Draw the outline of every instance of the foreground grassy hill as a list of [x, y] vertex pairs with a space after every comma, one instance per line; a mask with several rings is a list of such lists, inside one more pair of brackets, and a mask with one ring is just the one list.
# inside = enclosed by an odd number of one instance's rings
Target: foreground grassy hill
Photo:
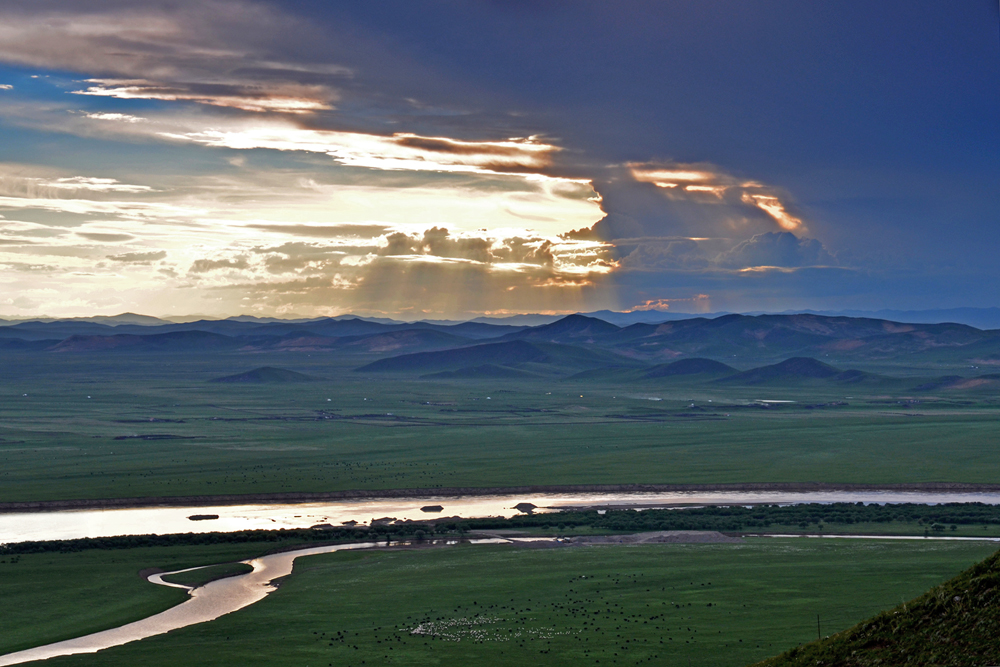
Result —
[[853, 667], [909, 665], [964, 666], [1000, 664], [1000, 551], [945, 583], [910, 601], [843, 632], [789, 651], [774, 658], [758, 663], [758, 667], [785, 667], [827, 665]]

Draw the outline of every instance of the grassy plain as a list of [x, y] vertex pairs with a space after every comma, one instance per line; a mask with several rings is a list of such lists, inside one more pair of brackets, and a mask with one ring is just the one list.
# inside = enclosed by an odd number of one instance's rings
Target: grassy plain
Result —
[[816, 665], [842, 665], [846, 667], [869, 667], [907, 664], [946, 667], [977, 667], [981, 665], [996, 665], [1000, 660], [1000, 644], [996, 639], [1000, 632], [1000, 607], [996, 603], [1000, 573], [1000, 554], [995, 554], [946, 582], [928, 591], [920, 597], [878, 615], [841, 633], [790, 650], [762, 663], [757, 667], [812, 667]]
[[[0, 389], [0, 501], [377, 489], [577, 484], [790, 482], [817, 481], [840, 483], [995, 482], [1000, 462], [1000, 399], [983, 392], [915, 393], [904, 386], [834, 387], [806, 382], [788, 386], [744, 387], [674, 380], [623, 385], [558, 379], [448, 381], [358, 374], [350, 371], [364, 360], [346, 362], [327, 355], [285, 354], [156, 355], [44, 354], [5, 357]], [[278, 366], [327, 379], [323, 382], [253, 385], [208, 383], [210, 379], [264, 365]], [[751, 403], [759, 399], [797, 401], [765, 408]]]
[[154, 567], [167, 571], [254, 557], [274, 548], [273, 542], [258, 545], [250, 544], [144, 548], [111, 551], [90, 550], [73, 553], [25, 554], [0, 558], [0, 655], [7, 653], [107, 629], [140, 619], [182, 602], [187, 596], [183, 590], [150, 584], [137, 574], [143, 569]]
[[[293, 573], [274, 594], [258, 604], [215, 621], [95, 654], [53, 659], [51, 665], [321, 665], [402, 664], [410, 665], [613, 664], [745, 665], [815, 638], [817, 613], [823, 635], [842, 630], [867, 617], [917, 595], [991, 553], [993, 544], [952, 542], [905, 543], [754, 538], [742, 544], [616, 546], [542, 549], [506, 546], [474, 546], [402, 551], [348, 552], [298, 559]], [[80, 559], [80, 575], [93, 571], [84, 554], [71, 554], [65, 560]], [[52, 578], [48, 587], [55, 592], [66, 579]], [[148, 552], [146, 565], [162, 561]], [[123, 566], [117, 576], [135, 576]]]
[[[370, 359], [271, 354], [159, 355], [46, 354], [5, 356], [0, 385], [0, 501], [337, 491], [341, 490], [583, 484], [801, 482], [866, 483], [995, 482], [1000, 463], [1000, 399], [986, 391], [915, 391], [920, 379], [835, 387], [811, 382], [745, 387], [686, 379], [634, 382], [553, 379], [433, 380], [351, 372]], [[278, 592], [257, 606], [207, 624], [96, 655], [56, 659], [55, 665], [184, 664], [200, 665], [517, 664], [748, 664], [815, 637], [816, 613], [826, 635], [918, 594], [991, 552], [994, 544], [934, 542], [865, 542], [753, 539], [742, 545], [672, 545], [551, 549], [481, 547], [333, 555], [302, 560]], [[0, 564], [0, 654], [91, 632], [147, 616], [184, 598], [182, 591], [149, 585], [135, 574], [144, 567], [175, 569], [252, 557], [276, 546], [270, 543], [9, 555]], [[318, 382], [256, 385], [209, 383], [260, 366], [277, 366], [324, 379]], [[924, 527], [902, 523], [826, 525], [824, 531], [921, 533]], [[866, 369], [914, 378], [957, 372], [946, 364], [933, 368]], [[954, 535], [995, 534], [995, 527], [961, 525]], [[425, 620], [430, 635], [409, 634]]]

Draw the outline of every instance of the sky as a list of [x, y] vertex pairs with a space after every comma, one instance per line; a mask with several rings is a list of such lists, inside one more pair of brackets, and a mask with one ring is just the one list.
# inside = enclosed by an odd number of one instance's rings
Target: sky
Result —
[[117, 314], [312, 317], [352, 313], [412, 319], [652, 309], [686, 312], [987, 307], [1000, 305], [1000, 21], [995, 0], [816, 1], [787, 0], [609, 1], [177, 1], [5, 0], [0, 5], [0, 318]]

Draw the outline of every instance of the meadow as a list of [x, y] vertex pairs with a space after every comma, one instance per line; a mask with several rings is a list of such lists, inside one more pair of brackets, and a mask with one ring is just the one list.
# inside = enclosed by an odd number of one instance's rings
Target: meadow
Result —
[[[214, 621], [94, 654], [53, 659], [52, 665], [372, 665], [644, 664], [744, 665], [817, 638], [817, 614], [823, 636], [840, 631], [867, 617], [917, 595], [993, 552], [993, 544], [919, 541], [903, 543], [758, 538], [739, 544], [685, 544], [548, 548], [497, 545], [338, 553], [297, 559], [294, 572], [265, 601]], [[137, 567], [174, 567], [198, 559], [208, 562], [235, 555], [228, 549], [189, 547], [123, 551], [112, 566], [95, 560], [93, 553], [24, 555], [18, 563], [0, 565], [5, 590], [14, 568], [22, 568], [15, 581], [29, 581], [41, 591], [27, 592], [27, 583], [3, 598], [5, 624], [0, 637], [0, 651], [22, 644], [30, 636], [49, 642], [54, 628], [35, 625], [38, 618], [62, 615], [61, 627], [82, 627], [81, 616], [92, 625], [123, 618], [123, 607], [164, 605], [180, 591], [165, 591], [137, 579]], [[68, 583], [88, 602], [85, 608], [59, 596]], [[20, 610], [29, 600], [39, 609], [32, 614]], [[103, 582], [88, 590], [78, 580]]]
[[[862, 370], [884, 374], [853, 385], [801, 379], [744, 386], [690, 377], [642, 379], [629, 370], [557, 376], [422, 379], [416, 375], [354, 372], [379, 356], [223, 351], [212, 353], [4, 354], [0, 392], [0, 502], [84, 500], [369, 490], [617, 484], [721, 484], [823, 482], [835, 484], [995, 483], [1000, 463], [1000, 401], [987, 386], [937, 389], [926, 379], [963, 371], [942, 359], [917, 366], [872, 363]], [[301, 560], [276, 593], [261, 603], [216, 621], [94, 655], [57, 658], [55, 665], [164, 665], [579, 664], [746, 665], [815, 638], [817, 614], [825, 636], [919, 594], [992, 552], [992, 543], [896, 542], [748, 538], [745, 543], [542, 548], [483, 546], [335, 554]], [[304, 538], [290, 535], [262, 541], [154, 546], [0, 555], [0, 654], [134, 621], [183, 600], [183, 591], [150, 585], [136, 574], [151, 567], [167, 570], [247, 559]], [[850, 521], [818, 516], [773, 518], [769, 532], [997, 535], [993, 516], [945, 527], [909, 514], [887, 521], [859, 514]], [[540, 516], [516, 529], [545, 536], [667, 529], [662, 526], [572, 525], [572, 520]], [[219, 383], [211, 380], [269, 365], [319, 378], [311, 382]], [[240, 569], [223, 565], [177, 578], [192, 584]], [[443, 534], [475, 526], [442, 526]]]
[[[1000, 460], [1000, 399], [988, 392], [921, 393], [805, 384], [747, 387], [663, 380], [625, 385], [574, 379], [421, 380], [417, 378], [358, 374], [350, 370], [359, 363], [317, 354], [203, 355], [14, 355], [6, 359], [0, 399], [0, 501], [213, 495], [377, 489], [586, 484], [800, 482], [887, 484], [933, 482], [993, 483]], [[319, 382], [253, 385], [210, 383], [210, 379], [259, 365], [272, 364], [324, 378]], [[796, 401], [763, 404], [759, 400]]]
[[112, 551], [90, 550], [73, 553], [55, 553], [6, 555], [0, 558], [0, 618], [0, 655], [115, 627], [146, 617], [182, 602], [188, 596], [184, 590], [150, 584], [138, 575], [140, 571], [156, 567], [168, 571], [243, 559], [263, 554], [274, 547], [272, 543], [256, 544], [139, 548]]

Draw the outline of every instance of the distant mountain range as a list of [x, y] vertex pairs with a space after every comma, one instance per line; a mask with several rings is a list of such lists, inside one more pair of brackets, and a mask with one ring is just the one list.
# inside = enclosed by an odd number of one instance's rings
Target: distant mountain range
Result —
[[[132, 313], [123, 313], [115, 316], [99, 316], [76, 318], [56, 318], [44, 317], [7, 320], [0, 317], [0, 328], [5, 322], [11, 325], [32, 322], [87, 322], [112, 326], [127, 325], [153, 326], [198, 324], [208, 322], [231, 322], [265, 324], [305, 324], [324, 321], [358, 320], [389, 325], [410, 325], [422, 323], [434, 326], [450, 326], [466, 322], [462, 320], [431, 320], [409, 321], [353, 315], [343, 315], [331, 318], [275, 318], [244, 315], [218, 319], [202, 316], [173, 316], [160, 318]], [[985, 308], [963, 308], [916, 310], [897, 310], [885, 309], [876, 311], [848, 310], [835, 311], [793, 310], [779, 312], [755, 311], [740, 313], [747, 316], [809, 314], [833, 317], [850, 317], [887, 320], [896, 322], [920, 324], [951, 323], [964, 324], [981, 329], [1000, 329], [1000, 307]], [[638, 323], [658, 323], [696, 318], [712, 319], [737, 313], [722, 311], [707, 313], [687, 313], [659, 310], [649, 310], [621, 312], [602, 310], [578, 314], [603, 320], [618, 326], [626, 326]], [[474, 323], [523, 327], [532, 327], [551, 323], [562, 319], [566, 315], [520, 314], [504, 317], [478, 317], [467, 321]]]
[[126, 314], [106, 322], [83, 319], [21, 322], [0, 327], [0, 354], [196, 354], [317, 353], [336, 356], [363, 373], [392, 373], [433, 378], [566, 377], [611, 381], [670, 382], [680, 379], [758, 384], [776, 381], [877, 382], [879, 377], [851, 367], [879, 364], [968, 368], [962, 377], [923, 378], [926, 386], [957, 386], [966, 375], [983, 375], [983, 386], [992, 385], [991, 371], [1000, 370], [1000, 330], [984, 330], [958, 323], [904, 323], [882, 319], [811, 314], [727, 315], [619, 325], [588, 315], [571, 315], [535, 327], [484, 323], [379, 322], [358, 318], [326, 318], [304, 321], [262, 321], [252, 318], [153, 324], [142, 316]]

